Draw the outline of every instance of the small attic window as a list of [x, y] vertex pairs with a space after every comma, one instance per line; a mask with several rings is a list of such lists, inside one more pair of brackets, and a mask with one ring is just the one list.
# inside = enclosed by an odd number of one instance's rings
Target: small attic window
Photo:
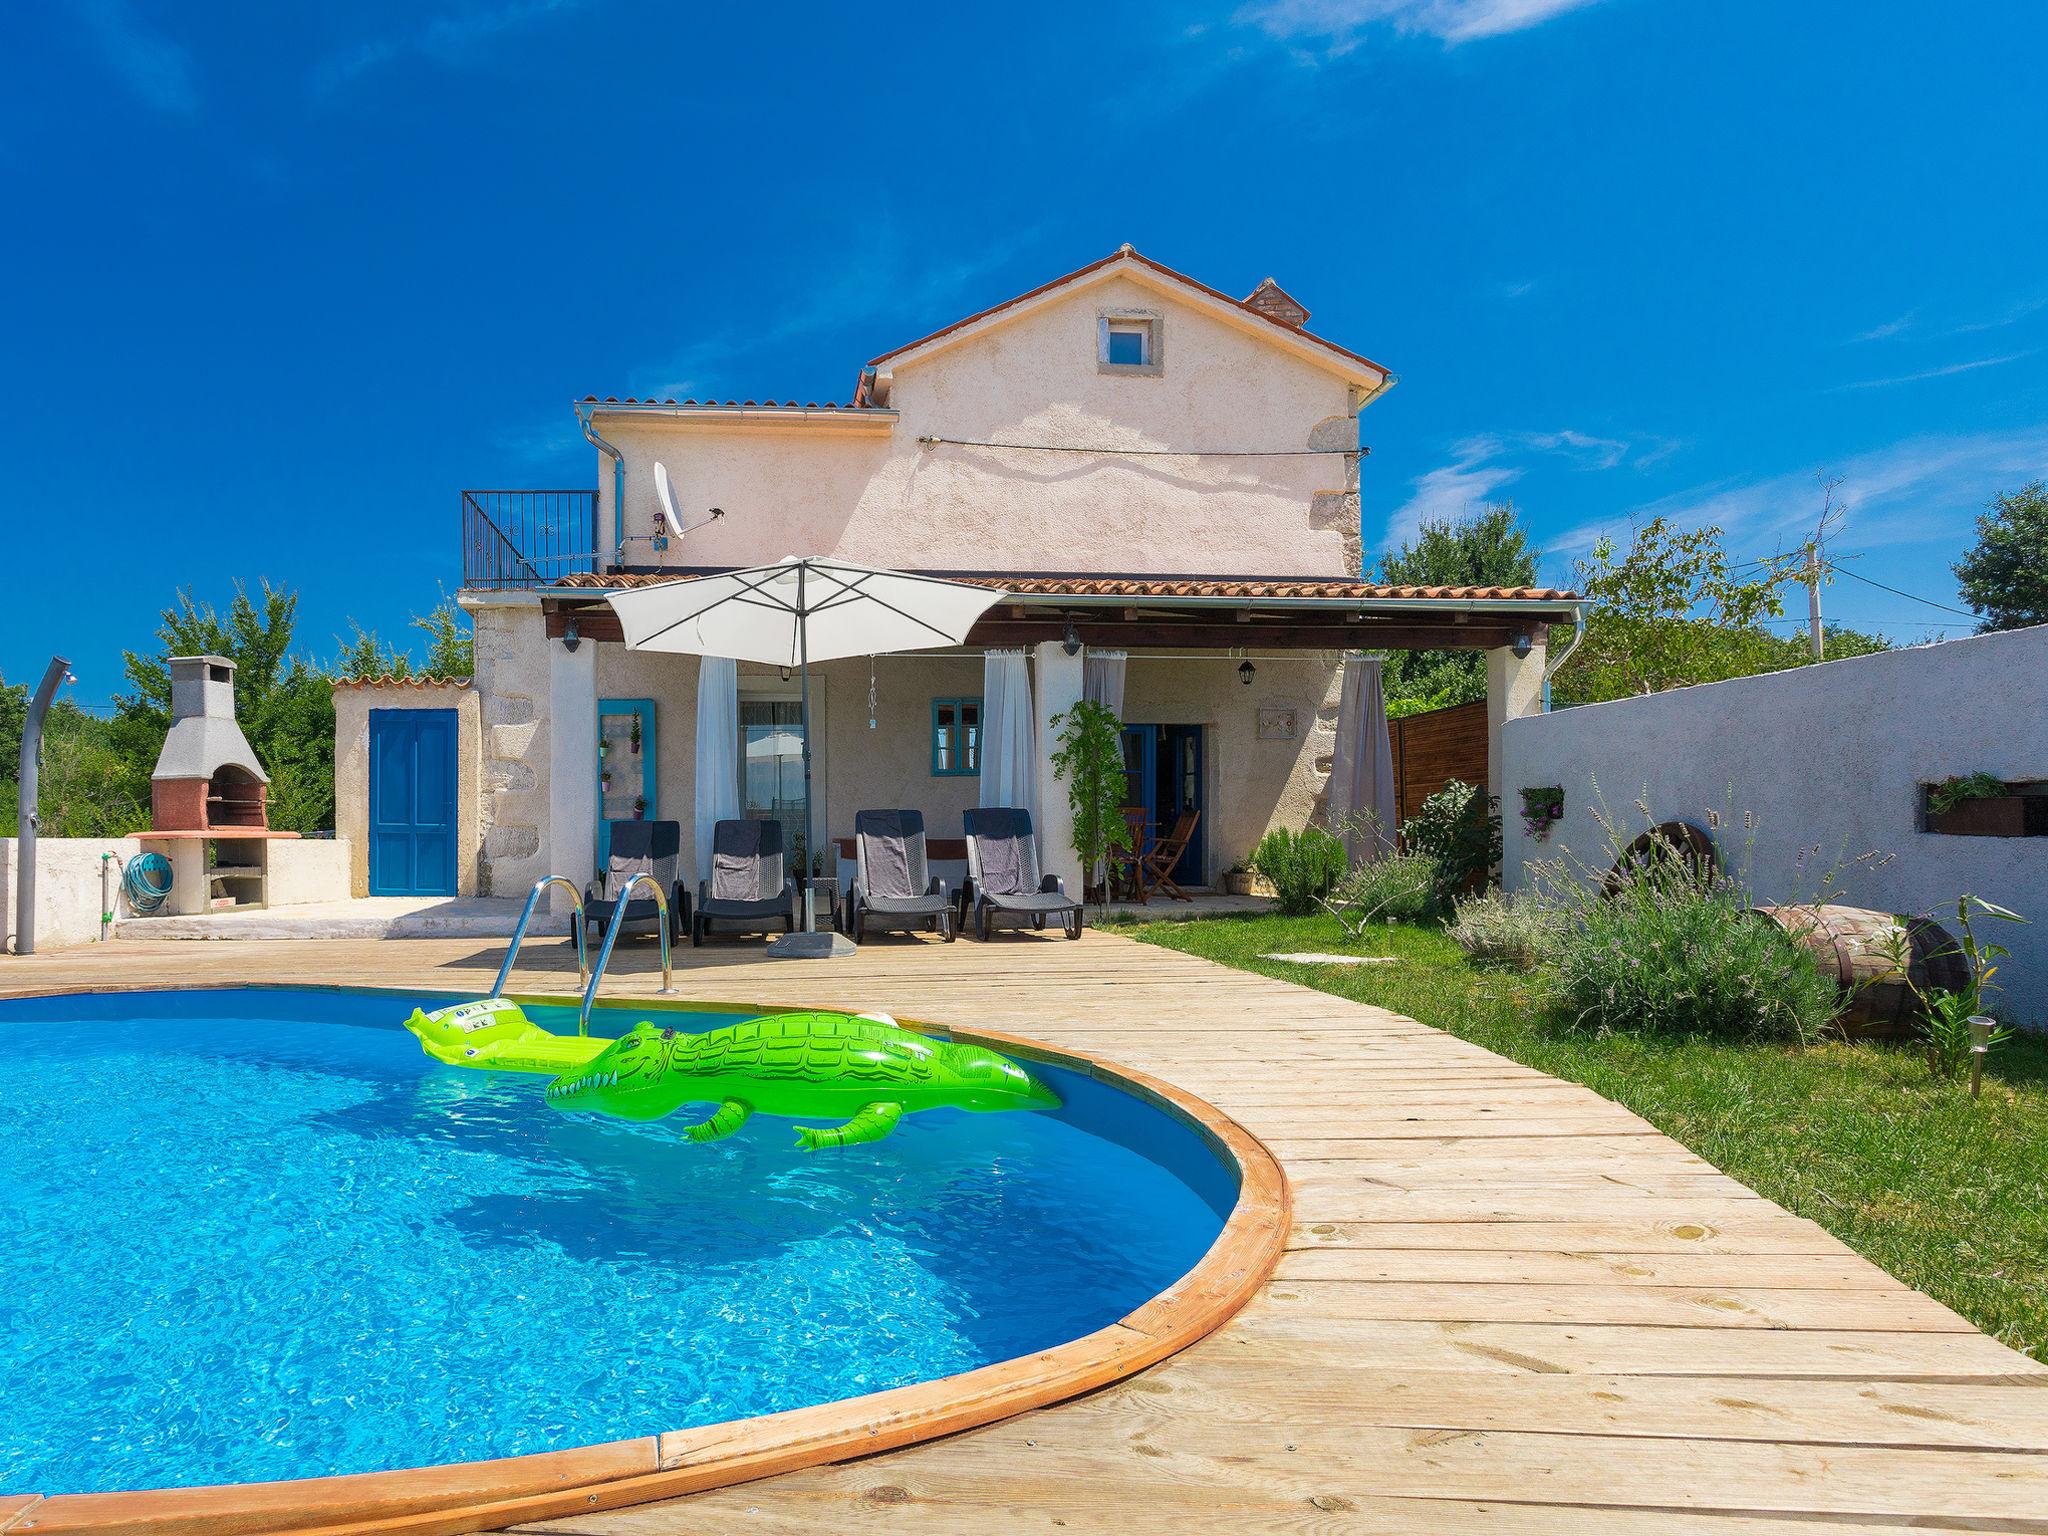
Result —
[[1111, 313], [1100, 316], [1098, 322], [1098, 366], [1104, 372], [1155, 374], [1160, 370], [1160, 321], [1156, 315]]
[[1144, 366], [1149, 360], [1150, 326], [1143, 322], [1110, 322], [1107, 328], [1107, 354], [1102, 361], [1119, 366]]

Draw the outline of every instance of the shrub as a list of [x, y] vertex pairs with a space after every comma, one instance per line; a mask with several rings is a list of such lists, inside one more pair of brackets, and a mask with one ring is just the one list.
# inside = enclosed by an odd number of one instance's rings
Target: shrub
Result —
[[1251, 868], [1274, 886], [1281, 915], [1304, 916], [1316, 910], [1317, 898], [1325, 896], [1345, 873], [1347, 856], [1340, 840], [1318, 827], [1305, 827], [1299, 834], [1280, 826], [1269, 831], [1261, 840], [1250, 859]]
[[1339, 898], [1357, 921], [1418, 923], [1430, 920], [1435, 912], [1436, 865], [1433, 859], [1421, 854], [1393, 854], [1355, 866], [1337, 887]]
[[1682, 860], [1662, 860], [1624, 867], [1604, 892], [1557, 877], [1558, 865], [1540, 872], [1546, 895], [1567, 909], [1547, 969], [1564, 1015], [1578, 1026], [1605, 1032], [1636, 1032], [1804, 1043], [1817, 1037], [1838, 1010], [1835, 987], [1800, 946], [1780, 928], [1751, 914], [1740, 882]]
[[1554, 954], [1563, 924], [1560, 913], [1530, 894], [1515, 898], [1496, 892], [1460, 901], [1448, 934], [1474, 961], [1524, 971], [1532, 970]]
[[1497, 803], [1477, 787], [1452, 779], [1425, 801], [1416, 815], [1401, 826], [1402, 845], [1408, 852], [1424, 854], [1436, 864], [1435, 911], [1439, 918], [1449, 918], [1459, 896], [1490, 875], [1502, 858], [1502, 835]]

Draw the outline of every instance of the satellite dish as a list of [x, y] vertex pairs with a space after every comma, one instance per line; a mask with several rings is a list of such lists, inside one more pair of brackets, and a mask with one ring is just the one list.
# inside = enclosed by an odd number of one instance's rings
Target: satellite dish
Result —
[[654, 476], [661, 516], [670, 535], [680, 542], [687, 530], [678, 511], [669, 475], [664, 464], [657, 460], [654, 467]]

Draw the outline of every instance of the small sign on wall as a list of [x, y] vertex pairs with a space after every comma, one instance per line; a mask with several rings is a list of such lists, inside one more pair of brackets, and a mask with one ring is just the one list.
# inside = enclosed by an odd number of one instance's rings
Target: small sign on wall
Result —
[[1297, 739], [1298, 734], [1298, 711], [1293, 708], [1261, 707], [1257, 714], [1257, 739], [1281, 741]]

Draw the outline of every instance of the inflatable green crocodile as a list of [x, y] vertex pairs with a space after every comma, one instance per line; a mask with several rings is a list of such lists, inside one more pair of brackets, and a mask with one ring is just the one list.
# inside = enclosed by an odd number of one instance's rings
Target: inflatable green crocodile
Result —
[[691, 1140], [704, 1143], [730, 1135], [755, 1114], [839, 1120], [835, 1126], [798, 1128], [797, 1145], [806, 1150], [876, 1141], [891, 1133], [904, 1113], [943, 1106], [975, 1111], [1059, 1108], [1057, 1096], [1016, 1062], [987, 1047], [940, 1041], [899, 1027], [886, 1017], [817, 1012], [770, 1015], [692, 1035], [642, 1022], [617, 1041], [551, 1035], [526, 1021], [515, 1004], [495, 998], [488, 1009], [476, 1004], [414, 1015], [407, 1022], [429, 1055], [450, 1064], [559, 1073], [546, 1089], [546, 1102], [564, 1112], [600, 1112], [631, 1120], [659, 1120], [688, 1103], [716, 1103], [716, 1113], [686, 1129]]

